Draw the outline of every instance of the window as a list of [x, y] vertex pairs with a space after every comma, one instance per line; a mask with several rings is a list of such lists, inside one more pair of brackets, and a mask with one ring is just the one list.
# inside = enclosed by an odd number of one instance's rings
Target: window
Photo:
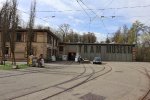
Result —
[[87, 46], [85, 44], [84, 49], [84, 53], [87, 53]]
[[5, 54], [8, 55], [9, 53], [9, 47], [5, 47]]
[[90, 52], [93, 53], [94, 51], [94, 49], [92, 45], [91, 48]]
[[32, 42], [36, 42], [37, 40], [37, 33], [34, 32], [32, 35]]
[[63, 51], [63, 46], [60, 46], [59, 49], [59, 51]]
[[47, 38], [47, 43], [52, 44], [52, 39], [50, 35], [48, 35]]
[[22, 37], [22, 33], [16, 33], [16, 42], [22, 42], [23, 41]]

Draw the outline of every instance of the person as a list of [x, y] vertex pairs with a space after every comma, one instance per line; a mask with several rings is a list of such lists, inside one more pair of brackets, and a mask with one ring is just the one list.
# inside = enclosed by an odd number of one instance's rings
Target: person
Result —
[[38, 67], [42, 67], [42, 64], [43, 54], [40, 54], [38, 61]]
[[38, 64], [37, 60], [37, 57], [35, 56], [33, 56], [32, 61], [32, 67], [37, 67], [37, 62]]
[[29, 58], [29, 66], [32, 66], [32, 63], [33, 55], [30, 55]]
[[81, 60], [81, 57], [79, 55], [78, 57], [78, 61], [80, 64]]
[[41, 56], [41, 67], [44, 67], [44, 58], [42, 53]]

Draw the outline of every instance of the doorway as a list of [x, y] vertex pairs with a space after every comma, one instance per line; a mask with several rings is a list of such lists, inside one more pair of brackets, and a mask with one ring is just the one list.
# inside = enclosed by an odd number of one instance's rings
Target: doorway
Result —
[[75, 59], [76, 53], [74, 52], [69, 52], [68, 55], [68, 60], [70, 61], [74, 61]]

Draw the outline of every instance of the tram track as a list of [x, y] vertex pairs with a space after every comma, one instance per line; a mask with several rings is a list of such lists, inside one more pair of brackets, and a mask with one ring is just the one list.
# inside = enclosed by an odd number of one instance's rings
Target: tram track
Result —
[[[140, 65], [140, 67], [136, 68], [138, 67], [134, 68], [133, 67], [136, 67], [134, 66], [133, 65], [131, 69], [131, 67], [130, 65], [130, 69], [136, 70], [147, 77], [149, 81], [149, 86], [147, 91], [143, 96], [138, 99], [139, 100], [150, 100], [150, 78], [149, 69], [148, 69], [144, 67], [142, 66], [144, 65]], [[141, 68], [142, 68], [142, 69], [141, 70]]]
[[145, 70], [146, 74], [149, 79], [149, 88], [147, 92], [145, 94], [140, 100], [150, 100], [150, 75], [147, 70], [146, 68]]
[[91, 67], [90, 67], [92, 70], [92, 74], [91, 72], [88, 76], [90, 77], [88, 77], [84, 80], [78, 83], [77, 84], [70, 87], [64, 90], [51, 95], [46, 97], [40, 100], [46, 100], [53, 97], [65, 92], [72, 89], [77, 87], [85, 83], [86, 81], [87, 83], [87, 80], [91, 78], [95, 72], [95, 70]]
[[140, 65], [141, 68], [143, 68], [144, 72], [140, 70], [142, 69], [138, 70], [140, 69], [135, 69], [137, 70], [141, 73], [143, 74], [148, 78], [149, 82], [149, 86], [147, 91], [143, 96], [138, 99], [141, 100], [150, 100], [150, 78], [149, 69], [148, 69], [144, 67], [142, 66], [144, 65]]
[[95, 79], [105, 74], [106, 74], [112, 70], [111, 66], [110, 69], [107, 71], [103, 73], [99, 74], [97, 74], [105, 70], [105, 67], [104, 67], [100, 70], [99, 71], [95, 71], [95, 69], [93, 67], [89, 66], [92, 71], [90, 74], [86, 75], [83, 75], [86, 73], [87, 69], [83, 63], [83, 65], [84, 71], [82, 73], [75, 77], [69, 80], [56, 84], [52, 86], [47, 87], [39, 90], [28, 93], [15, 97], [14, 97], [9, 100], [12, 100], [23, 97], [29, 95], [40, 92], [41, 91], [43, 91], [51, 88], [52, 87], [56, 87], [61, 85], [66, 84], [70, 82], [72, 82], [76, 80], [81, 80], [82, 78], [86, 78], [80, 82], [79, 82], [76, 84], [70, 87], [66, 88], [66, 89], [53, 94], [42, 99], [43, 100], [45, 100], [51, 98], [67, 91], [75, 88], [79, 86]]
[[30, 95], [28, 94], [32, 94], [38, 92], [43, 91], [50, 88], [60, 85], [67, 83], [74, 80], [83, 75], [86, 71], [86, 69], [84, 65], [83, 68], [84, 69], [83, 72], [76, 76], [68, 80], [58, 83], [54, 85], [49, 86], [38, 90], [27, 93], [24, 94], [19, 96], [14, 97], [8, 100], [11, 100], [25, 96]]
[[144, 94], [142, 98], [138, 99], [141, 100], [150, 100], [150, 75], [147, 69], [145, 68], [144, 67], [146, 74], [147, 78], [148, 76], [149, 82], [149, 88], [145, 94]]
[[[77, 87], [88, 82], [93, 80], [97, 78], [110, 72], [111, 70], [112, 72], [112, 67], [109, 66], [110, 68], [111, 69], [99, 75], [94, 76], [95, 74], [100, 72], [104, 70], [105, 68], [102, 70], [96, 72], [92, 67], [91, 67], [93, 71], [92, 72], [91, 74], [90, 74], [83, 77], [87, 77], [87, 78], [81, 82], [73, 86], [62, 91], [55, 94], [54, 94], [40, 100], [46, 100], [53, 97], [65, 92], [69, 90]], [[88, 77], [86, 76], [90, 76]], [[95, 77], [92, 77], [93, 76]]]

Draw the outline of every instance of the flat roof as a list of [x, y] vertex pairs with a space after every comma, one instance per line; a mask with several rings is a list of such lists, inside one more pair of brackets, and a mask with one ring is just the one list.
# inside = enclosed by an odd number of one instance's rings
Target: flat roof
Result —
[[[33, 29], [34, 32], [46, 32], [52, 36], [58, 39], [59, 39], [53, 32], [47, 29]], [[29, 30], [27, 29], [17, 29], [17, 32], [27, 32]], [[2, 30], [1, 28], [0, 31]]]
[[131, 46], [135, 46], [135, 44], [121, 44], [111, 43], [107, 44], [109, 43], [60, 43], [60, 45], [118, 45]]

